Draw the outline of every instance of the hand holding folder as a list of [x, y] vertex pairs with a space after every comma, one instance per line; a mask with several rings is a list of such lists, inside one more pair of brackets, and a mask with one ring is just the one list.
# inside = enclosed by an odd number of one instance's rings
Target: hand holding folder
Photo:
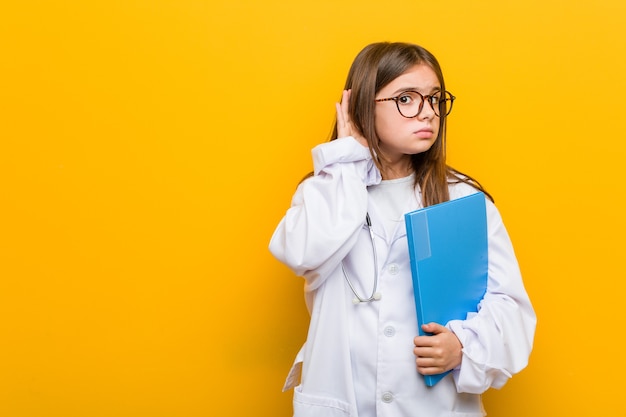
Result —
[[[434, 322], [444, 325], [451, 320], [464, 320], [468, 313], [475, 312], [486, 291], [487, 285], [488, 255], [487, 228], [485, 196], [482, 192], [421, 209], [405, 214], [405, 219], [415, 299], [419, 335], [426, 335], [421, 328], [423, 324]], [[424, 376], [427, 385], [432, 387], [450, 371], [441, 374]]]

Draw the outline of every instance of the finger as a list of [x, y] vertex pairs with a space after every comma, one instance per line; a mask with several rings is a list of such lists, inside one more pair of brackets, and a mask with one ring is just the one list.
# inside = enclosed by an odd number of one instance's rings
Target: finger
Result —
[[416, 367], [419, 373], [425, 375], [429, 375], [441, 373], [445, 371], [445, 368], [437, 361], [431, 358], [416, 358]]
[[417, 366], [417, 371], [422, 375], [434, 375], [439, 374], [445, 372], [445, 369], [440, 367], [433, 367], [427, 366], [429, 367], [423, 367]]
[[352, 128], [352, 121], [350, 118], [350, 97], [352, 94], [352, 90], [344, 90], [341, 99], [341, 110], [343, 114], [343, 119], [345, 123], [347, 128]]
[[337, 118], [337, 129], [338, 137], [344, 137], [352, 135], [352, 129], [350, 124], [349, 113], [348, 111], [349, 107], [349, 103], [350, 91], [345, 89], [342, 93], [342, 97], [341, 102], [336, 104]]
[[436, 342], [426, 345], [416, 345], [414, 348], [414, 354], [419, 357], [440, 357], [443, 353], [442, 349], [444, 348], [439, 341], [434, 341]]
[[416, 358], [416, 365], [421, 368], [426, 368], [441, 367], [441, 361], [436, 359], [437, 358], [423, 358], [419, 357], [421, 358]]
[[340, 103], [335, 103], [336, 112], [337, 122], [338, 129], [344, 129], [345, 125], [345, 121], [343, 115], [343, 111]]
[[433, 338], [433, 336], [418, 336], [414, 338], [414, 345], [417, 347], [433, 347], [436, 343], [436, 339]]
[[435, 357], [435, 353], [432, 349], [428, 348], [414, 348], [414, 354], [418, 360], [423, 359], [421, 360], [427, 359], [431, 359]]
[[344, 90], [342, 94], [341, 107], [342, 107], [343, 117], [346, 123], [349, 123], [350, 120], [349, 115], [349, 103], [351, 94], [351, 90], [347, 89], [349, 90]]
[[445, 332], [449, 331], [447, 328], [437, 323], [433, 322], [422, 325], [422, 330], [427, 333], [436, 334], [444, 333]]

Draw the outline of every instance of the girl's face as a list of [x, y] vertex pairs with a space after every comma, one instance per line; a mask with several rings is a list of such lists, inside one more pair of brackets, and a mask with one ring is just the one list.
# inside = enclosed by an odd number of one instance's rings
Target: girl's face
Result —
[[[410, 167], [410, 155], [426, 152], [433, 144], [438, 136], [440, 120], [429, 103], [425, 100], [421, 110], [417, 116], [408, 118], [401, 115], [394, 100], [376, 102], [375, 119], [376, 132], [380, 140], [379, 147], [382, 154], [388, 160], [389, 168], [397, 173]], [[428, 66], [423, 64], [412, 67], [380, 90], [376, 96], [376, 100], [401, 96], [400, 107], [411, 98], [402, 97], [402, 93], [409, 91], [416, 91], [423, 96], [431, 95], [441, 91], [441, 86], [435, 72]]]

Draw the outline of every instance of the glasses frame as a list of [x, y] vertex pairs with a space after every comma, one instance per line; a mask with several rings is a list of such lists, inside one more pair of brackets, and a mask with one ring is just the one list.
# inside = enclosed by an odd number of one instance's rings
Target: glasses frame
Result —
[[[443, 117], [445, 117], [449, 115], [452, 109], [454, 101], [456, 98], [452, 93], [446, 90], [442, 94], [442, 98], [439, 102], [437, 110], [430, 99], [437, 97], [435, 96], [441, 92], [428, 95], [424, 95], [414, 90], [407, 90], [398, 95], [398, 96], [386, 98], [375, 99], [375, 102], [395, 101], [399, 114], [406, 118], [415, 118], [420, 114], [424, 107], [424, 102], [427, 100], [437, 117], [440, 117], [441, 110], [441, 106], [450, 100], [450, 105]], [[398, 99], [407, 93], [415, 93], [422, 99], [416, 114], [412, 116], [407, 116], [401, 111]]]

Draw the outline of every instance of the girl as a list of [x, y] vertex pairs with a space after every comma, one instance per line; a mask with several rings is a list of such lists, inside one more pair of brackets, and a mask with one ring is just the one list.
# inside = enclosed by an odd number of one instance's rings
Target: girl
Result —
[[[488, 287], [477, 313], [469, 314], [465, 320], [425, 324], [423, 330], [433, 336], [416, 336], [418, 332], [404, 219], [404, 213], [485, 190], [478, 182], [446, 165], [445, 152], [446, 119], [455, 97], [447, 91], [438, 60], [421, 46], [402, 43], [376, 43], [363, 48], [351, 66], [341, 102], [336, 104], [337, 118], [332, 141], [313, 148], [314, 172], [299, 184], [289, 209], [272, 236], [269, 251], [305, 280], [305, 300], [311, 316], [307, 339], [287, 379], [285, 389], [294, 388], [294, 417], [349, 417], [485, 416], [480, 394], [491, 387], [501, 388], [513, 374], [525, 368], [532, 347], [536, 318], [522, 281], [514, 252], [498, 211], [487, 194], [488, 244]], [[450, 371], [435, 387], [427, 387], [421, 376]]]

